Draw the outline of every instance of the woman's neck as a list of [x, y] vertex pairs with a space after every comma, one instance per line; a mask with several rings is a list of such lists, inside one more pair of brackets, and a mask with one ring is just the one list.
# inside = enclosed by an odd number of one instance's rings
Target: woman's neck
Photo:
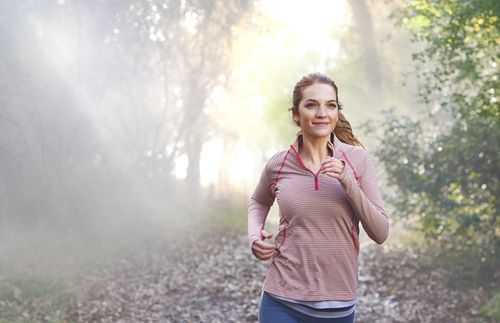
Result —
[[307, 161], [312, 164], [317, 165], [321, 164], [324, 159], [328, 157], [328, 152], [327, 143], [329, 139], [329, 136], [325, 137], [315, 138], [310, 138], [303, 135], [302, 145], [299, 148], [299, 153], [302, 159]]

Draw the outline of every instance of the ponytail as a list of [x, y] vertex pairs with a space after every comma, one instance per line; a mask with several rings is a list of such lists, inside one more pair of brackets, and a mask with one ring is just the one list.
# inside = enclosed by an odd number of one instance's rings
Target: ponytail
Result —
[[341, 111], [339, 111], [339, 118], [333, 132], [341, 142], [351, 145], [364, 147], [361, 143], [354, 135], [352, 131], [352, 128], [349, 122]]

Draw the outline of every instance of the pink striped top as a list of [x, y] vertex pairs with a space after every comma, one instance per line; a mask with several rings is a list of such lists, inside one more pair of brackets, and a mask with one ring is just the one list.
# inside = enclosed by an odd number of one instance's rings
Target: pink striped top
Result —
[[359, 221], [369, 237], [379, 244], [383, 243], [388, 236], [389, 220], [384, 208], [377, 182], [374, 166], [365, 148], [342, 143], [333, 133], [327, 147], [329, 154], [344, 162], [345, 166], [338, 180], [319, 172], [315, 174], [304, 165], [298, 153], [298, 147], [302, 140], [300, 135], [288, 149], [279, 152], [268, 160], [255, 190], [248, 203], [248, 237], [251, 246], [255, 240], [262, 239], [260, 232], [264, 227], [269, 210], [276, 198], [280, 211], [279, 231], [275, 238], [276, 249], [267, 273], [262, 289], [272, 294], [293, 299], [309, 301], [334, 300], [352, 300], [357, 298], [359, 240]]

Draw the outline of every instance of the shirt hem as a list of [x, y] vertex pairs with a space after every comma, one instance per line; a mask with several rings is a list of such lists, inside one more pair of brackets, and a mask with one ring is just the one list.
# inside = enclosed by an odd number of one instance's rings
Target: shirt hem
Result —
[[330, 300], [345, 301], [349, 301], [357, 299], [357, 293], [347, 292], [338, 292], [330, 294], [300, 294], [284, 290], [278, 290], [268, 286], [264, 284], [261, 290], [281, 297], [306, 301], [321, 301]]
[[[321, 318], [341, 318], [346, 317], [350, 315], [355, 312], [357, 304], [353, 304], [349, 309], [344, 311], [340, 311], [328, 312], [324, 310], [319, 310], [298, 304], [288, 302], [275, 297], [271, 293], [266, 293], [271, 297], [272, 297], [277, 301], [290, 308], [312, 317]], [[262, 294], [265, 292], [263, 290]]]

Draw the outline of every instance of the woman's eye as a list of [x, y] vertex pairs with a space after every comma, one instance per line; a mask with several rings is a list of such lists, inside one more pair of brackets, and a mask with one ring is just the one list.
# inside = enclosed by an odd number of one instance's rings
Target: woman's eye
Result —
[[305, 106], [306, 108], [310, 108], [315, 107], [315, 104], [306, 104]]
[[329, 108], [334, 109], [338, 106], [335, 104], [331, 104], [330, 103]]

